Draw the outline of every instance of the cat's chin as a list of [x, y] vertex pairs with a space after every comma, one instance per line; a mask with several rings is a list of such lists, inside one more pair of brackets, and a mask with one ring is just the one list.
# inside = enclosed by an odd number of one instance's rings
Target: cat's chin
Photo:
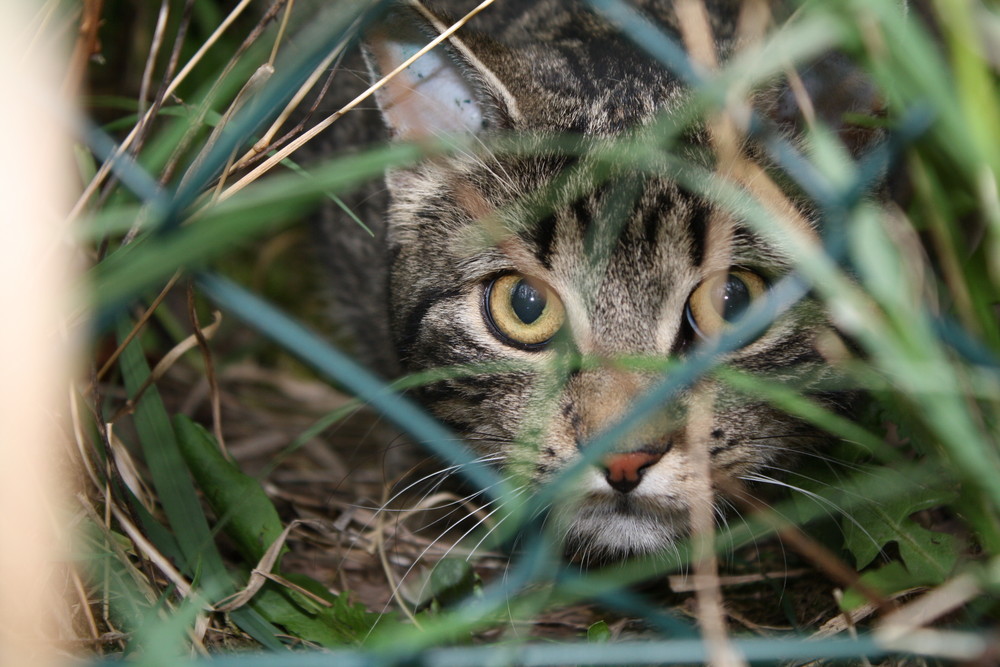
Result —
[[575, 508], [565, 508], [560, 514], [559, 522], [563, 528], [565, 552], [568, 559], [586, 565], [602, 564], [639, 556], [660, 554], [666, 552], [687, 533], [687, 512], [673, 508], [651, 507], [645, 502], [609, 495], [598, 498], [591, 498]]

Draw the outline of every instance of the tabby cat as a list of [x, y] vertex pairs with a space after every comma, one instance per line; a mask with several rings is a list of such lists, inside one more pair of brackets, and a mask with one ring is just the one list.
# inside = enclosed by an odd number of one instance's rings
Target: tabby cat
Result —
[[[665, 377], [661, 360], [690, 358], [705, 341], [714, 341], [793, 268], [788, 252], [763, 240], [744, 221], [669, 177], [669, 171], [599, 161], [595, 153], [558, 151], [547, 140], [578, 136], [599, 146], [637, 135], [680, 110], [690, 92], [679, 77], [584, 2], [561, 0], [497, 0], [439, 47], [421, 58], [377, 92], [378, 123], [345, 123], [324, 141], [364, 143], [356, 133], [381, 131], [398, 141], [427, 141], [446, 136], [465, 138], [464, 148], [388, 173], [385, 180], [351, 202], [375, 233], [373, 238], [340, 212], [328, 211], [320, 228], [342, 318], [355, 336], [359, 354], [386, 376], [441, 367], [509, 363], [508, 367], [443, 379], [419, 391], [420, 399], [483, 456], [541, 486], [579, 458], [590, 442], [621, 419], [635, 402]], [[804, 450], [821, 447], [826, 436], [807, 425], [708, 376], [620, 440], [580, 477], [573, 497], [552, 513], [571, 557], [611, 559], [666, 550], [689, 530], [689, 511], [705, 478], [694, 470], [696, 447], [707, 453], [714, 480], [768, 481]], [[835, 372], [819, 349], [836, 335], [820, 304], [806, 297], [723, 358], [728, 367], [803, 385], [816, 400], [840, 410], [847, 397], [815, 385]], [[387, 73], [470, 9], [474, 3], [453, 1], [399, 6], [369, 29], [362, 51], [372, 80]], [[738, 42], [739, 0], [708, 0], [706, 8], [717, 54], [723, 63]], [[695, 122], [663, 150], [719, 172], [705, 123]], [[670, 0], [646, 0], [632, 5], [680, 44], [678, 17]], [[775, 83], [764, 96], [773, 118], [789, 105], [788, 87]], [[708, 423], [689, 429], [695, 395], [711, 395]], [[498, 136], [520, 136], [521, 149], [485, 148]], [[748, 143], [742, 154], [760, 153]]]

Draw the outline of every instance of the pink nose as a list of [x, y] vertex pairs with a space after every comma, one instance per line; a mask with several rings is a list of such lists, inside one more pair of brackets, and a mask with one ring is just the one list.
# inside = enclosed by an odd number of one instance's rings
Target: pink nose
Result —
[[662, 459], [663, 453], [635, 452], [610, 455], [603, 460], [607, 481], [610, 486], [621, 493], [628, 493], [638, 486], [646, 469]]

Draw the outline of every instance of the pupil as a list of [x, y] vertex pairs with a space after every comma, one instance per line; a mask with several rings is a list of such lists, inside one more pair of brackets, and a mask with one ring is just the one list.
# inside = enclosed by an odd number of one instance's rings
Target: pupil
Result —
[[734, 276], [730, 275], [721, 291], [720, 299], [721, 309], [721, 314], [724, 320], [728, 322], [732, 322], [738, 318], [746, 311], [750, 304], [751, 300], [750, 291], [744, 282], [740, 279]]
[[525, 324], [532, 324], [539, 318], [546, 306], [546, 301], [543, 294], [522, 279], [514, 288], [511, 293], [511, 307], [517, 317]]

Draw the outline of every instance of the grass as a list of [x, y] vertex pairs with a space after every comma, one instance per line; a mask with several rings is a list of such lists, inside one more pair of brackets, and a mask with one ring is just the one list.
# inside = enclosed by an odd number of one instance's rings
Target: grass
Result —
[[[670, 173], [691, 190], [738, 211], [762, 235], [794, 251], [796, 269], [738, 329], [680, 363], [621, 422], [589, 444], [583, 459], [531, 498], [476, 461], [455, 437], [397, 390], [433, 380], [433, 374], [386, 385], [338, 348], [325, 316], [299, 225], [320, 202], [449, 146], [390, 145], [336, 155], [306, 171], [281, 161], [279, 113], [369, 16], [362, 3], [328, 2], [323, 20], [305, 21], [308, 5], [277, 2], [264, 11], [167, 1], [131, 13], [118, 4], [83, 0], [61, 4], [50, 27], [69, 37], [83, 23], [74, 62], [90, 84], [77, 150], [82, 195], [69, 215], [93, 263], [76, 303], [91, 327], [91, 370], [76, 385], [78, 447], [87, 485], [77, 557], [86, 564], [88, 588], [74, 602], [87, 655], [169, 665], [191, 656], [225, 653], [216, 663], [304, 665], [331, 659], [307, 649], [337, 650], [340, 663], [394, 665], [422, 657], [433, 664], [664, 664], [810, 660], [969, 661], [991, 654], [1000, 535], [1000, 329], [996, 308], [1000, 285], [1000, 118], [995, 51], [1000, 41], [1000, 15], [992, 4], [969, 1], [920, 4], [907, 13], [891, 0], [802, 3], [790, 23], [718, 68], [696, 61], [616, 0], [594, 0], [591, 5], [697, 89], [681, 111], [647, 127], [640, 141], [595, 147], [573, 137], [552, 139], [561, 151], [585, 151], [607, 171], [623, 161], [649, 173]], [[531, 518], [572, 488], [575, 476], [627, 431], [707, 373], [826, 430], [841, 440], [829, 461], [803, 467], [784, 480], [795, 492], [764, 499], [732, 493], [739, 519], [718, 529], [703, 525], [673, 553], [588, 571], [560, 562], [558, 540]], [[773, 175], [737, 162], [732, 181], [662, 151], [692, 123], [708, 118], [721, 155], [732, 120], [717, 115], [732, 97], [831, 47], [843, 50], [869, 74], [889, 110], [874, 122], [888, 140], [856, 162], [832, 134], [814, 125], [799, 146], [756, 124], [757, 139], [777, 165]], [[824, 409], [778, 378], [746, 377], [717, 364], [721, 355], [810, 292], [821, 298], [858, 350], [840, 363], [846, 378], [870, 396], [868, 411], [851, 421]], [[467, 500], [446, 489], [395, 496], [376, 448], [398, 444], [401, 430], [462, 471], [473, 491]], [[810, 195], [827, 224], [822, 240], [779, 210], [786, 198], [774, 180]], [[869, 194], [889, 166], [905, 173], [912, 192], [906, 208], [876, 205]], [[250, 147], [265, 137], [272, 159], [250, 163]], [[513, 138], [501, 138], [503, 150], [530, 150]], [[469, 513], [451, 532], [439, 528], [458, 513]], [[101, 39], [103, 62], [83, 63]], [[931, 15], [941, 35], [933, 36], [917, 9]], [[663, 368], [663, 359], [624, 362]], [[300, 23], [293, 41], [281, 26]], [[467, 367], [438, 373], [491, 372]]]

